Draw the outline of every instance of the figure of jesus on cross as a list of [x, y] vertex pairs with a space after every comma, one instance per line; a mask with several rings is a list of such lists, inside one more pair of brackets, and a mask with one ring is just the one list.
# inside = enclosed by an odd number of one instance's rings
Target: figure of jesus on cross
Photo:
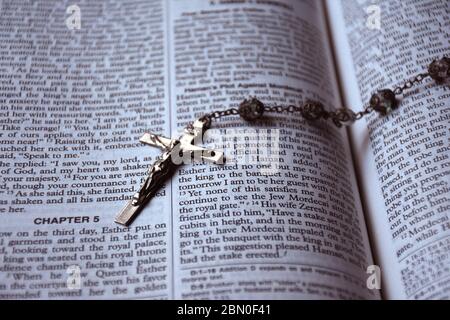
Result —
[[193, 159], [198, 160], [202, 160], [218, 164], [223, 164], [223, 152], [209, 149], [197, 146], [194, 143], [202, 140], [204, 132], [207, 128], [207, 121], [200, 120], [196, 120], [191, 127], [185, 130], [185, 133], [178, 139], [170, 139], [150, 133], [146, 133], [141, 137], [140, 142], [162, 149], [164, 152], [149, 168], [147, 177], [143, 183], [140, 189], [120, 212], [116, 217], [115, 222], [127, 226], [131, 223], [140, 212], [148, 201], [154, 196], [156, 192], [162, 185], [169, 174], [173, 173], [176, 167], [184, 163], [190, 163]]

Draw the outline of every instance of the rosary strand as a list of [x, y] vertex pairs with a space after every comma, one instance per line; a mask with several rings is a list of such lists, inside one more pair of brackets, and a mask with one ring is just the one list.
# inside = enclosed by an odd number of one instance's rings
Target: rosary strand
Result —
[[215, 163], [223, 163], [223, 152], [212, 150], [194, 145], [194, 140], [202, 135], [204, 131], [210, 127], [212, 120], [231, 115], [238, 115], [246, 121], [252, 121], [258, 119], [265, 113], [300, 113], [306, 120], [330, 119], [338, 127], [355, 121], [374, 111], [386, 115], [398, 106], [396, 96], [401, 94], [406, 90], [422, 82], [425, 78], [430, 77], [438, 83], [442, 83], [450, 80], [450, 58], [444, 57], [434, 61], [429, 65], [427, 73], [422, 73], [400, 86], [393, 89], [382, 89], [373, 94], [368, 105], [363, 110], [356, 113], [347, 108], [340, 108], [333, 111], [327, 111], [323, 105], [319, 102], [308, 100], [300, 106], [291, 105], [287, 106], [271, 106], [265, 105], [256, 98], [245, 100], [238, 107], [206, 114], [186, 127], [184, 134], [177, 139], [168, 139], [148, 132], [139, 140], [143, 143], [159, 148], [164, 151], [148, 169], [147, 176], [140, 189], [120, 212], [115, 220], [118, 224], [129, 225], [146, 204], [154, 195], [156, 190], [162, 186], [163, 182], [170, 173], [174, 171], [176, 166], [183, 163], [178, 161], [186, 155], [191, 158], [197, 155], [203, 160]]
[[[445, 56], [440, 59], [434, 60], [428, 67], [428, 71], [420, 74], [405, 82], [404, 84], [393, 89], [381, 89], [372, 95], [367, 106], [362, 111], [354, 112], [348, 108], [339, 108], [333, 111], [327, 111], [322, 103], [316, 101], [308, 100], [300, 106], [293, 105], [283, 106], [278, 105], [274, 106], [267, 106], [256, 98], [246, 99], [239, 106], [239, 108], [232, 108], [225, 110], [212, 112], [201, 117], [199, 120], [204, 121], [206, 127], [210, 127], [212, 120], [231, 115], [240, 115], [245, 121], [253, 121], [262, 117], [265, 112], [270, 113], [299, 113], [307, 120], [329, 119], [338, 127], [342, 127], [343, 124], [350, 124], [375, 111], [385, 116], [398, 107], [398, 103], [396, 96], [403, 94], [405, 90], [412, 88], [414, 85], [419, 84], [429, 76], [439, 84], [441, 84], [450, 80], [450, 58]], [[186, 129], [190, 130], [192, 125]]]

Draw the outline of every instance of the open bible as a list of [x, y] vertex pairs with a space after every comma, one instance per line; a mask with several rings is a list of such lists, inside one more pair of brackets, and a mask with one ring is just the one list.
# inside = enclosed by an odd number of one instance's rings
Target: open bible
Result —
[[449, 299], [450, 293], [450, 91], [448, 85], [436, 86], [429, 78], [403, 95], [400, 107], [384, 117], [373, 114], [345, 129], [325, 121], [311, 122], [296, 114], [272, 114], [252, 124], [235, 117], [220, 119], [213, 125], [220, 132], [233, 128], [252, 141], [246, 130], [277, 129], [278, 148], [271, 173], [262, 171], [258, 162], [214, 164], [197, 163], [181, 165], [129, 227], [114, 224], [114, 217], [139, 188], [149, 166], [161, 153], [138, 142], [146, 131], [175, 138], [180, 130], [204, 113], [236, 107], [243, 100], [254, 95], [267, 105], [298, 105], [310, 98], [321, 102], [329, 110], [344, 106], [359, 112], [376, 89], [393, 88], [426, 68], [433, 59], [450, 54], [450, 2], [443, 0], [392, 1], [240, 0], [182, 0], [76, 1], [5, 1], [0, 6], [0, 299], [382, 299]]

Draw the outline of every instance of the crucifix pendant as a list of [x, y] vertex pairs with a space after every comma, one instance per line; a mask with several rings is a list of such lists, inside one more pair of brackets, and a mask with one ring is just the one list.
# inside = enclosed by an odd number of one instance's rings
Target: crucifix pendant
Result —
[[197, 140], [202, 140], [203, 133], [207, 128], [207, 121], [196, 120], [192, 126], [185, 130], [185, 133], [178, 139], [171, 139], [149, 133], [145, 133], [140, 139], [140, 142], [162, 149], [165, 152], [148, 168], [148, 174], [139, 191], [135, 193], [133, 197], [120, 212], [115, 219], [115, 222], [123, 225], [128, 226], [140, 212], [147, 203], [155, 194], [169, 175], [174, 172], [176, 167], [193, 159], [199, 159], [214, 163], [223, 164], [223, 152], [211, 150], [194, 145]]

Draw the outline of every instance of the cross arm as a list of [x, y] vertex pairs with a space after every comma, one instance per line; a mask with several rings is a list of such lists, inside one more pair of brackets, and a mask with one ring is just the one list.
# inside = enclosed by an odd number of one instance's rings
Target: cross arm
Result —
[[157, 147], [164, 150], [170, 147], [174, 141], [172, 139], [150, 133], [146, 133], [138, 140], [142, 143], [153, 146]]
[[219, 164], [223, 164], [224, 157], [224, 153], [221, 151], [214, 150], [201, 147], [193, 145], [183, 146], [183, 152], [189, 152], [194, 155], [194, 159], [199, 160], [203, 160], [212, 163]]

